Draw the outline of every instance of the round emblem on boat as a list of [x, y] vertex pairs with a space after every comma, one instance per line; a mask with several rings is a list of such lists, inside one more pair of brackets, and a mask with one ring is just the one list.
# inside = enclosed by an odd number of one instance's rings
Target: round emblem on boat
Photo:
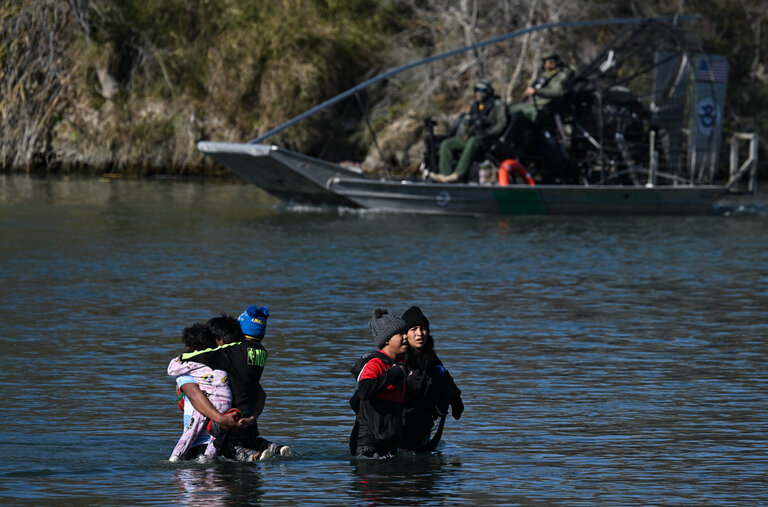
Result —
[[719, 111], [712, 97], [706, 97], [699, 101], [698, 107], [699, 131], [702, 135], [707, 136], [711, 135], [713, 128], [718, 124]]
[[450, 194], [446, 191], [442, 191], [437, 195], [436, 200], [437, 204], [440, 206], [445, 206], [449, 203], [450, 199]]

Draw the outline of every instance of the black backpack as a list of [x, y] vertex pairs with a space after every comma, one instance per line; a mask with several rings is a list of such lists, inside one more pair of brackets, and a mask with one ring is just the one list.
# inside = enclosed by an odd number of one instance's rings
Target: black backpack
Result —
[[[386, 361], [391, 359], [386, 355], [378, 351], [370, 352], [363, 355], [359, 358], [350, 370], [353, 376], [357, 379], [362, 371], [367, 362], [376, 357], [378, 357]], [[356, 387], [349, 400], [350, 407], [357, 415], [360, 405], [360, 401]]]

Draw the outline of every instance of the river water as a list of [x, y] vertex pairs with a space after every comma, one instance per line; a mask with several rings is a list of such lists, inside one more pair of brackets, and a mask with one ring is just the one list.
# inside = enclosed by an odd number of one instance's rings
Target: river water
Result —
[[[284, 207], [254, 187], [229, 183], [79, 179], [40, 180], [0, 175], [0, 301], [2, 389], [0, 448], [0, 504], [180, 505], [596, 505], [751, 505], [764, 503], [768, 495], [768, 216], [761, 201], [746, 212], [696, 218], [460, 218], [404, 216]], [[259, 427], [268, 438], [293, 446], [297, 456], [253, 464], [172, 464], [166, 461], [182, 429], [172, 380], [164, 373], [170, 359], [181, 352], [180, 331], [187, 325], [225, 312], [237, 315], [252, 302], [272, 309], [265, 343], [271, 355], [262, 382], [269, 396]], [[355, 385], [348, 369], [360, 354], [373, 348], [366, 321], [377, 304], [399, 313], [412, 304], [420, 305], [431, 321], [438, 353], [462, 390], [466, 411], [459, 421], [448, 419], [439, 451], [429, 455], [402, 454], [390, 461], [349, 461], [347, 441], [354, 417], [346, 402]]]

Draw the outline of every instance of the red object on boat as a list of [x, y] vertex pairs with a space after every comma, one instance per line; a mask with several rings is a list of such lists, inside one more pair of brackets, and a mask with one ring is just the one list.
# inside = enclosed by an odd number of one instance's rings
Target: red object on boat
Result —
[[502, 186], [506, 186], [510, 184], [510, 172], [513, 171], [520, 175], [530, 186], [535, 186], [535, 183], [532, 177], [528, 171], [520, 162], [515, 159], [505, 159], [501, 165], [498, 174], [498, 183]]

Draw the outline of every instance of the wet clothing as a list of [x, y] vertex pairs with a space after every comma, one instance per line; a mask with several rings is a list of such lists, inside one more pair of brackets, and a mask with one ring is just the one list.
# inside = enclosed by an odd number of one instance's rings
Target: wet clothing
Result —
[[255, 451], [262, 451], [266, 449], [274, 449], [276, 444], [260, 436], [257, 421], [255, 421], [251, 424], [243, 427], [236, 427], [227, 431], [222, 430], [216, 425], [212, 425], [211, 433], [215, 438], [213, 442], [215, 447], [221, 455], [229, 459], [238, 460], [236, 447], [246, 448]]
[[350, 451], [353, 456], [384, 457], [396, 454], [402, 431], [403, 404], [405, 396], [405, 374], [403, 369], [397, 365], [394, 359], [381, 351], [362, 357], [350, 371], [357, 379], [356, 395], [359, 401], [355, 422], [349, 441]]
[[[400, 448], [416, 451], [420, 451], [433, 449], [439, 441], [439, 434], [434, 441], [430, 441], [430, 433], [437, 419], [447, 414], [450, 405], [454, 419], [459, 419], [464, 409], [460, 391], [453, 379], [431, 347], [424, 351], [419, 354], [410, 348], [406, 354], [406, 365], [408, 369], [406, 380], [406, 392], [403, 416], [404, 425]], [[428, 343], [431, 346], [431, 336]]]
[[[264, 393], [260, 381], [268, 355], [260, 340], [247, 337], [244, 341], [226, 344], [216, 348], [182, 354], [181, 360], [202, 363], [214, 369], [222, 369], [228, 371], [232, 394], [232, 406], [241, 410], [245, 417], [251, 416], [263, 400]], [[235, 446], [240, 446], [259, 451], [268, 448], [272, 443], [260, 436], [257, 421], [246, 427], [238, 427], [228, 431], [217, 432], [214, 443], [222, 456], [235, 460]]]
[[[200, 363], [189, 361], [184, 363], [180, 362], [178, 358], [174, 358], [170, 363], [167, 370], [168, 375], [175, 377], [178, 388], [187, 383], [197, 383], [216, 409], [222, 413], [231, 408], [232, 396], [226, 371], [220, 370], [214, 370]], [[198, 412], [184, 397], [183, 410], [184, 431], [173, 451], [170, 459], [174, 461], [178, 459], [188, 459], [193, 456], [190, 450], [199, 446], [205, 447], [202, 452], [207, 459], [213, 459], [218, 455], [213, 440], [206, 430], [208, 419]]]
[[[504, 131], [507, 121], [507, 115], [503, 104], [498, 97], [491, 95], [481, 102], [476, 101], [471, 105], [470, 112], [463, 118], [456, 136], [443, 140], [440, 145], [439, 173], [446, 176], [453, 173], [457, 176], [457, 181], [463, 180], [467, 174], [471, 164], [483, 154]], [[453, 163], [456, 154], [460, 154], [454, 170]]]
[[182, 362], [191, 360], [208, 366], [213, 369], [226, 370], [229, 374], [229, 378], [232, 391], [233, 407], [240, 409], [246, 417], [252, 414], [257, 404], [260, 390], [260, 381], [267, 358], [267, 351], [259, 341], [247, 337], [244, 341], [226, 344], [216, 348], [184, 353], [181, 357]]

